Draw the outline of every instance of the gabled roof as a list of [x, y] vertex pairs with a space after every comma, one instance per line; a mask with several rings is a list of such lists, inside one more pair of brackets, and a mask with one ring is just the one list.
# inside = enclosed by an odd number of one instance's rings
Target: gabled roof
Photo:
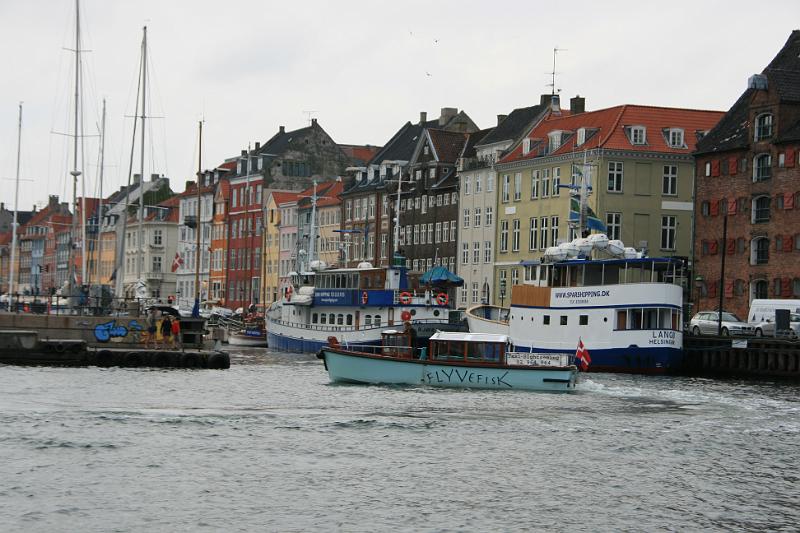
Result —
[[793, 30], [784, 46], [765, 69], [763, 74], [767, 76], [769, 84], [776, 89], [782, 101], [791, 102], [800, 102], [800, 30]]
[[514, 141], [521, 136], [537, 117], [547, 110], [549, 106], [540, 104], [532, 106], [515, 109], [492, 130], [477, 146], [487, 145], [501, 142]]
[[380, 146], [362, 145], [356, 145], [338, 144], [339, 148], [348, 156], [355, 165], [362, 166], [366, 165], [375, 155], [381, 148]]
[[295, 192], [272, 190], [270, 193], [274, 199], [275, 204], [278, 206], [288, 203], [294, 202], [298, 201], [299, 193]]
[[[636, 105], [622, 105], [601, 110], [570, 115], [550, 115], [540, 122], [527, 137], [531, 139], [532, 144], [531, 151], [523, 156], [523, 143], [515, 147], [500, 163], [506, 163], [548, 155], [556, 155], [589, 149], [601, 148], [637, 152], [652, 152], [682, 154], [690, 154], [695, 146], [698, 131], [708, 131], [723, 117], [723, 112]], [[679, 128], [684, 130], [684, 147], [680, 148], [670, 146], [663, 131], [667, 128]], [[644, 126], [646, 130], [646, 143], [634, 145], [630, 139], [628, 130], [632, 126]], [[567, 137], [556, 151], [547, 153], [549, 134], [560, 130]], [[576, 131], [581, 128], [586, 128], [593, 133], [581, 146], [576, 144]]]
[[469, 133], [453, 132], [437, 129], [428, 129], [427, 134], [438, 161], [444, 163], [455, 163], [460, 156], [468, 139]]
[[482, 144], [481, 141], [496, 128], [489, 128], [469, 134], [467, 142], [464, 146], [464, 148], [460, 157], [467, 158], [473, 158], [477, 156], [477, 153], [475, 148], [478, 144]]
[[256, 153], [266, 155], [280, 155], [288, 148], [292, 140], [309, 132], [315, 127], [316, 123], [306, 127], [291, 131], [280, 131], [277, 133], [265, 143], [260, 148]]
[[[343, 190], [343, 182], [336, 180], [317, 183], [317, 195], [319, 198], [317, 201], [317, 208], [322, 207], [338, 205], [342, 202], [339, 197]], [[311, 204], [311, 197], [314, 192], [313, 186], [297, 194], [299, 208], [310, 208]]]
[[422, 126], [419, 124], [413, 124], [406, 122], [384, 146], [382, 149], [377, 152], [369, 162], [370, 165], [379, 165], [385, 161], [409, 161], [412, 156], [420, 135], [422, 134]]

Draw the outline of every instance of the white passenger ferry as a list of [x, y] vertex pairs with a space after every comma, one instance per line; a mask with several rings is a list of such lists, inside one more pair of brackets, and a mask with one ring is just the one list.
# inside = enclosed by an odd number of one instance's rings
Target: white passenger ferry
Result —
[[[683, 356], [682, 314], [684, 263], [680, 258], [649, 258], [631, 248], [625, 248], [620, 241], [609, 241], [605, 235], [597, 234], [588, 239], [579, 239], [548, 250], [543, 261], [522, 261], [525, 271], [524, 283], [512, 288], [510, 309], [476, 305], [467, 311], [470, 332], [507, 333], [516, 350], [543, 353], [574, 353], [580, 339], [591, 355], [590, 371], [649, 373], [665, 373], [680, 366]], [[604, 252], [612, 256], [606, 259], [590, 258], [594, 250], [596, 256]]]
[[284, 292], [280, 301], [273, 303], [267, 313], [268, 346], [275, 349], [306, 352], [316, 352], [326, 344], [329, 337], [335, 336], [342, 346], [379, 349], [381, 342], [381, 333], [388, 327], [398, 327], [410, 322], [420, 343], [439, 330], [467, 330], [457, 311], [451, 311], [447, 292], [410, 290], [403, 257], [396, 257], [391, 267], [375, 268], [369, 263], [363, 263], [357, 268], [321, 269], [292, 274], [291, 284]]

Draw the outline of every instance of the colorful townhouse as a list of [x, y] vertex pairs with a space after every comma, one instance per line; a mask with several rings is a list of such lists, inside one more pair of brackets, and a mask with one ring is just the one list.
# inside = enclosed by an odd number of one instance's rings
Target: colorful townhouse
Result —
[[298, 239], [298, 219], [297, 205], [299, 198], [299, 193], [288, 193], [276, 197], [276, 206], [279, 214], [278, 225], [279, 264], [278, 275], [278, 284], [281, 295], [290, 283], [289, 275], [298, 270], [297, 260], [299, 256]]
[[301, 243], [301, 249], [306, 252], [303, 258], [303, 270], [310, 268], [308, 258], [312, 253], [312, 245], [314, 260], [321, 260], [327, 265], [334, 265], [338, 263], [340, 256], [339, 246], [340, 238], [340, 225], [341, 203], [340, 195], [343, 189], [343, 181], [339, 178], [335, 180], [323, 182], [316, 185], [316, 219], [315, 246], [311, 240], [312, 206], [312, 198], [315, 193], [314, 186], [302, 191], [298, 198], [298, 237]]
[[[194, 304], [195, 294], [199, 296], [200, 303], [210, 299], [209, 289], [210, 269], [214, 198], [216, 190], [213, 171], [205, 171], [198, 176], [201, 182], [199, 192], [197, 181], [187, 182], [184, 192], [179, 194], [179, 228], [177, 246], [174, 257], [171, 261], [170, 270], [176, 274], [176, 304], [181, 312], [190, 313]], [[198, 249], [198, 234], [200, 238]], [[198, 220], [198, 206], [200, 213]]]
[[692, 247], [694, 167], [692, 156], [696, 143], [723, 117], [721, 112], [634, 105], [623, 105], [586, 113], [583, 97], [572, 98], [570, 110], [561, 110], [558, 96], [553, 96], [548, 113], [497, 165], [498, 183], [494, 303], [504, 305], [510, 296], [510, 288], [523, 280], [525, 273], [521, 260], [541, 258], [547, 248], [578, 237], [574, 221], [577, 216], [576, 203], [568, 186], [578, 186], [584, 175], [592, 187], [588, 205], [597, 218], [596, 230], [605, 230], [610, 239], [618, 239], [653, 256], [677, 256], [689, 259]]
[[[235, 167], [235, 163], [228, 162], [215, 169], [214, 186], [214, 204], [211, 241], [211, 264], [209, 273], [210, 295], [208, 299], [212, 305], [225, 306], [228, 271], [228, 246], [230, 227], [228, 223], [228, 213], [230, 198], [230, 185], [227, 174]], [[180, 257], [176, 255], [176, 261], [173, 268], [180, 268]]]
[[490, 303], [493, 286], [495, 253], [495, 232], [497, 193], [497, 174], [494, 165], [509, 149], [543, 117], [548, 108], [549, 94], [539, 105], [514, 109], [509, 115], [498, 115], [496, 127], [471, 136], [459, 163], [459, 208], [462, 214], [458, 217], [457, 274], [464, 279], [456, 305], [462, 309], [480, 303]]
[[696, 233], [694, 244], [696, 311], [722, 308], [746, 320], [750, 303], [755, 298], [800, 298], [800, 269], [797, 265], [800, 249], [800, 119], [800, 31], [794, 30], [784, 46], [762, 72], [749, 78], [746, 89], [715, 127], [697, 145], [696, 153], [697, 192], [695, 201]]
[[266, 195], [264, 211], [265, 215], [265, 223], [263, 245], [262, 278], [264, 282], [264, 305], [268, 306], [280, 298], [280, 277], [279, 273], [281, 268], [281, 234], [280, 230], [281, 216], [280, 206], [294, 202], [298, 193], [290, 191], [269, 190]]

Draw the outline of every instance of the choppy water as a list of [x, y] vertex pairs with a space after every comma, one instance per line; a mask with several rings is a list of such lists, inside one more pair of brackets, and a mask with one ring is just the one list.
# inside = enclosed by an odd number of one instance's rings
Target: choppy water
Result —
[[330, 385], [320, 361], [276, 353], [253, 351], [237, 356], [229, 371], [34, 368], [0, 367], [0, 531], [348, 531], [675, 530], [797, 530], [800, 519], [798, 458], [800, 446], [800, 387], [795, 385], [591, 374], [576, 394]]

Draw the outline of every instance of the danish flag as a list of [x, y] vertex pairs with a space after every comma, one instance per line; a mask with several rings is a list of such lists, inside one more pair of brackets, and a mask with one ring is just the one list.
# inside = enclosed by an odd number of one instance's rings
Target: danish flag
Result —
[[580, 364], [581, 370], [586, 371], [591, 363], [591, 358], [589, 352], [585, 347], [580, 337], [575, 357]]
[[171, 271], [175, 272], [182, 266], [184, 262], [179, 253], [176, 252], [176, 255], [174, 260], [173, 261]]

